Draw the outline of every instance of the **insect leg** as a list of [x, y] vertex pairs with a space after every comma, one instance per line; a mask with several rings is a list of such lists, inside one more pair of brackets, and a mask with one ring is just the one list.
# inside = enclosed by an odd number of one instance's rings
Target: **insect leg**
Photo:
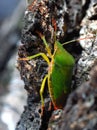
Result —
[[47, 54], [48, 52], [50, 59], [52, 57], [51, 50], [45, 38], [45, 36], [41, 33], [37, 31], [36, 31], [42, 40], [46, 48]]
[[50, 57], [52, 56], [50, 47], [49, 46], [44, 36], [40, 38], [42, 39], [44, 44], [45, 44], [47, 53], [48, 53]]
[[46, 79], [48, 78], [48, 73], [44, 78], [41, 85], [40, 92], [41, 99], [42, 105], [42, 110], [44, 107], [44, 101], [43, 94], [45, 86]]
[[37, 57], [42, 56], [45, 61], [49, 64], [50, 64], [50, 62], [48, 58], [45, 53], [39, 53], [31, 56], [29, 56], [25, 58], [20, 58], [17, 60], [24, 60], [24, 61], [33, 59]]

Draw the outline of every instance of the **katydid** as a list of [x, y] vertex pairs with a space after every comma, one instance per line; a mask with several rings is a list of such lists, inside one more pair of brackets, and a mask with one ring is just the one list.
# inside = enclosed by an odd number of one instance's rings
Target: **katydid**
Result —
[[66, 98], [70, 92], [71, 90], [71, 84], [72, 78], [73, 68], [75, 64], [75, 60], [72, 55], [63, 48], [63, 45], [66, 44], [70, 43], [75, 41], [82, 40], [90, 38], [94, 38], [93, 37], [83, 38], [75, 40], [72, 40], [68, 42], [61, 44], [59, 41], [55, 40], [54, 47], [54, 51], [52, 55], [51, 50], [44, 36], [40, 33], [39, 34], [40, 36], [43, 41], [44, 45], [45, 43], [46, 50], [48, 54], [48, 56], [44, 53], [39, 53], [32, 56], [30, 56], [26, 58], [21, 58], [18, 60], [30, 60], [37, 57], [41, 56], [47, 62], [48, 66], [48, 74], [46, 74], [42, 82], [40, 89], [40, 95], [42, 104], [42, 108], [44, 108], [45, 105], [43, 95], [44, 90], [46, 81], [47, 79], [48, 84], [48, 88], [51, 100], [53, 104], [55, 109], [62, 109], [64, 107]]

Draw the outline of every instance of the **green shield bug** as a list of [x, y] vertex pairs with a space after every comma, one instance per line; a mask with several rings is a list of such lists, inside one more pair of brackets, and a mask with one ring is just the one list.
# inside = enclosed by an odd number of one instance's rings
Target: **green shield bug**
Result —
[[48, 83], [48, 88], [52, 102], [54, 106], [54, 108], [63, 108], [66, 98], [66, 97], [70, 92], [71, 88], [70, 90], [72, 76], [73, 66], [74, 68], [75, 61], [72, 55], [65, 50], [60, 42], [56, 40], [54, 44], [54, 50], [53, 54], [51, 54], [51, 50], [47, 42], [46, 41], [45, 37], [42, 35], [40, 35], [41, 39], [42, 39], [44, 44], [45, 44], [47, 53], [48, 53], [49, 57], [47, 57], [47, 55], [43, 53], [39, 53], [32, 56], [26, 57], [28, 58], [22, 58], [18, 60], [30, 60], [36, 57], [41, 56], [42, 56], [44, 60], [48, 63], [48, 73], [44, 78], [41, 85], [40, 92], [41, 99], [42, 105], [42, 109], [44, 106], [44, 100], [43, 95], [46, 79]]
[[45, 86], [46, 81], [47, 79], [48, 84], [48, 88], [51, 100], [53, 104], [55, 109], [62, 109], [64, 106], [66, 101], [66, 97], [67, 97], [71, 90], [71, 84], [72, 78], [73, 68], [75, 64], [75, 60], [72, 55], [63, 48], [63, 45], [66, 44], [76, 41], [81, 40], [87, 39], [86, 38], [74, 40], [67, 42], [62, 45], [59, 41], [55, 40], [54, 45], [54, 51], [52, 55], [51, 50], [44, 36], [40, 33], [38, 33], [43, 41], [44, 45], [45, 43], [46, 50], [48, 54], [48, 56], [44, 53], [39, 53], [32, 56], [30, 56], [26, 58], [21, 58], [18, 60], [30, 60], [37, 57], [41, 56], [48, 64], [48, 74], [46, 74], [42, 82], [40, 90], [40, 95], [42, 104], [42, 108], [44, 108], [45, 105], [44, 102], [43, 94]]

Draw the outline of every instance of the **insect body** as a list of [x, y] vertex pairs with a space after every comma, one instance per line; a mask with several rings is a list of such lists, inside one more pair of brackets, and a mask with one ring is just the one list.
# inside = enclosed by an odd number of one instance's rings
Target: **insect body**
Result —
[[71, 88], [69, 87], [71, 87], [72, 73], [75, 62], [74, 59], [70, 53], [68, 53], [58, 41], [55, 41], [54, 50], [55, 50], [53, 55], [52, 56], [51, 65], [52, 63], [50, 72], [48, 72], [48, 86], [51, 98], [54, 105], [54, 107], [59, 108], [63, 108], [64, 105], [66, 100], [66, 96], [70, 93]]
[[44, 78], [41, 85], [40, 92], [41, 99], [42, 105], [43, 108], [44, 106], [44, 100], [43, 95], [46, 79], [48, 83], [48, 88], [52, 102], [54, 106], [54, 108], [63, 108], [67, 96], [70, 92], [71, 88], [71, 83], [73, 67], [74, 67], [75, 61], [72, 55], [65, 50], [60, 42], [56, 41], [55, 40], [54, 46], [54, 50], [53, 54], [51, 54], [51, 50], [48, 44], [45, 39], [45, 37], [41, 35], [41, 39], [42, 39], [46, 47], [46, 50], [49, 56], [48, 58], [47, 55], [43, 53], [39, 53], [35, 55], [27, 57], [28, 58], [24, 58], [24, 60], [30, 60], [36, 57], [41, 56], [42, 56], [44, 60], [48, 63], [48, 73]]

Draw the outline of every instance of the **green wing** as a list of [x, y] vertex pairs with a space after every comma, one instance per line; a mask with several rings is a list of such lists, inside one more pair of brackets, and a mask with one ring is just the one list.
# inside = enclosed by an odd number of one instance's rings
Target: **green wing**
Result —
[[56, 53], [54, 55], [54, 63], [52, 69], [52, 73], [50, 77], [51, 78], [51, 82], [53, 97], [52, 97], [55, 102], [60, 102], [60, 100], [64, 100], [60, 98], [65, 98], [65, 95], [69, 93], [71, 88], [70, 89], [72, 77], [72, 73], [75, 62], [74, 59], [71, 54], [66, 51], [59, 42], [58, 43], [57, 41], [55, 46], [57, 47]]

